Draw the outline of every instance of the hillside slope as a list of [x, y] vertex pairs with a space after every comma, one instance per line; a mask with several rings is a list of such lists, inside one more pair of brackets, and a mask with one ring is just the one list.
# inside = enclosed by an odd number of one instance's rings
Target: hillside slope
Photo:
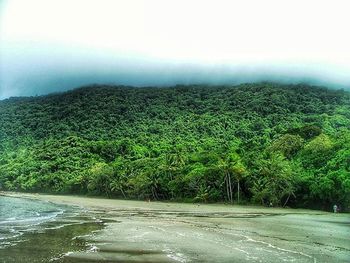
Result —
[[180, 86], [169, 88], [141, 88], [105, 86], [90, 86], [63, 93], [38, 97], [9, 99], [0, 102], [0, 183], [2, 188], [12, 190], [66, 193], [85, 193], [129, 198], [152, 199], [187, 199], [201, 201], [253, 202], [265, 204], [329, 208], [331, 204], [338, 203], [345, 207], [350, 203], [350, 93], [343, 91], [337, 91], [303, 85], [282, 85], [270, 83], [244, 84], [232, 87]]

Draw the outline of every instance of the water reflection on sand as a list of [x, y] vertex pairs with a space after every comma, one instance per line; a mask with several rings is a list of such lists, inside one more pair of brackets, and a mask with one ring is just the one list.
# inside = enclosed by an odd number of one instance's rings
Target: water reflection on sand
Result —
[[[350, 256], [350, 214], [335, 214], [318, 211], [223, 205], [218, 204], [206, 205], [133, 201], [62, 196], [39, 195], [35, 198], [48, 200], [62, 204], [68, 204], [81, 206], [85, 208], [85, 214], [80, 218], [74, 217], [80, 222], [84, 222], [84, 217], [89, 217], [92, 221], [86, 222], [78, 227], [64, 228], [59, 232], [51, 233], [58, 241], [65, 252], [59, 257], [51, 258], [51, 262], [216, 262], [349, 262]], [[50, 241], [45, 240], [45, 236], [37, 237], [35, 243], [40, 244], [43, 251], [49, 247]], [[31, 242], [26, 244], [32, 252], [41, 250]]]

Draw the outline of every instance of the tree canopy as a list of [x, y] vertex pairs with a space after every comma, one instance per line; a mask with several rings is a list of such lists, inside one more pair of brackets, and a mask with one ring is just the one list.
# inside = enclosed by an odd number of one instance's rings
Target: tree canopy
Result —
[[235, 203], [255, 203], [329, 209], [331, 204], [338, 203], [344, 208], [349, 207], [350, 199], [350, 96], [349, 92], [305, 85], [284, 85], [272, 83], [258, 83], [233, 86], [178, 86], [166, 88], [137, 88], [121, 86], [95, 86], [84, 87], [68, 92], [36, 97], [13, 98], [0, 101], [0, 183], [2, 188], [7, 190], [89, 194], [124, 198], [213, 202], [219, 201]]

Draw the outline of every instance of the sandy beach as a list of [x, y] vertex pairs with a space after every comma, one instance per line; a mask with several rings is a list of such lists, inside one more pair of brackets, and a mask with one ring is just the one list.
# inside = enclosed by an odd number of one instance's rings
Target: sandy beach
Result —
[[341, 213], [337, 214], [312, 210], [298, 209], [269, 208], [253, 206], [242, 206], [219, 204], [192, 204], [156, 202], [133, 201], [73, 196], [65, 196], [38, 194], [8, 193], [2, 193], [9, 196], [42, 200], [59, 204], [63, 204], [82, 208], [93, 216], [104, 221], [105, 225], [103, 229], [95, 232], [86, 238], [93, 248], [88, 251], [70, 252], [63, 258], [63, 262], [350, 262], [350, 215]]

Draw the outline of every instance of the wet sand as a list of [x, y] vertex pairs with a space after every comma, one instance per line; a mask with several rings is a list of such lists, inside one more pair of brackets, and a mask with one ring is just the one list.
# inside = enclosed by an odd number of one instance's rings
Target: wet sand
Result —
[[85, 237], [92, 247], [89, 251], [73, 252], [64, 257], [60, 262], [350, 262], [350, 214], [336, 214], [312, 210], [296, 209], [269, 208], [249, 206], [235, 206], [220, 204], [191, 204], [156, 202], [130, 201], [87, 197], [11, 193], [18, 197], [27, 197], [62, 204], [78, 206], [86, 210], [93, 216], [106, 222], [103, 229]]

